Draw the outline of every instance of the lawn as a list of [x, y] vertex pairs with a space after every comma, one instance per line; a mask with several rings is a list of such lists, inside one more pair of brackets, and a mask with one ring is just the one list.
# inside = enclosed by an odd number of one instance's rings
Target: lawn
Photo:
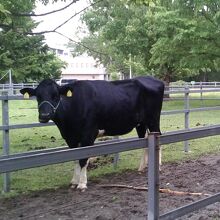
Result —
[[[37, 168], [13, 172], [11, 176], [11, 191], [7, 196], [16, 195], [20, 193], [27, 193], [31, 191], [68, 186], [72, 176], [73, 166], [73, 162], [63, 163], [64, 164], [53, 165]], [[55, 125], [50, 127], [32, 128], [26, 129], [10, 130], [10, 153], [14, 153], [47, 148], [54, 147], [64, 146], [66, 145]], [[176, 143], [164, 146], [163, 147], [163, 163], [175, 161], [179, 160], [192, 159], [205, 154], [220, 152], [220, 137], [216, 136], [217, 137], [206, 138], [190, 141], [190, 153], [183, 153], [183, 143]], [[37, 122], [38, 114], [36, 101], [30, 100], [24, 101], [9, 101], [10, 117], [10, 124], [20, 124]], [[113, 168], [112, 164], [108, 164], [93, 170], [89, 171], [89, 179], [94, 179], [106, 174], [116, 172], [122, 172], [131, 169], [137, 169], [142, 150], [136, 150], [134, 151], [124, 152], [120, 154], [120, 160], [117, 169]], [[190, 113], [190, 128], [220, 124], [220, 111], [204, 111], [202, 112]], [[184, 128], [184, 114], [178, 114], [174, 115], [163, 115], [161, 118], [161, 131], [163, 132], [179, 130]], [[199, 100], [195, 101], [190, 101], [190, 108], [194, 108], [220, 105], [220, 100]], [[183, 101], [180, 100], [176, 101], [165, 101], [163, 105], [163, 111], [168, 110], [183, 109], [184, 105]], [[220, 98], [220, 93], [204, 93], [202, 97], [215, 98]], [[136, 136], [136, 132], [133, 131], [124, 137]], [[4, 178], [0, 177], [0, 187], [2, 186]], [[194, 94], [191, 98], [200, 97], [200, 94]], [[0, 146], [0, 151], [2, 151], [2, 146]], [[1, 133], [0, 138], [3, 138]], [[2, 193], [0, 196], [5, 196]]]

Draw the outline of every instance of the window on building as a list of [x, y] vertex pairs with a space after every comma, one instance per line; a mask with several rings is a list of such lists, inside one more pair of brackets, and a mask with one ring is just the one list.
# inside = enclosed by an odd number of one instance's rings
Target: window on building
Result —
[[59, 55], [63, 55], [63, 53], [64, 51], [60, 49], [58, 49], [57, 52]]

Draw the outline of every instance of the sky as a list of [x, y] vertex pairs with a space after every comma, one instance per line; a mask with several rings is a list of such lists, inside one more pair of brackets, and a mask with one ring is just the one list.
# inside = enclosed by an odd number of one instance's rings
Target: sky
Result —
[[[60, 12], [57, 12], [50, 15], [38, 17], [33, 18], [40, 23], [36, 29], [35, 28], [35, 32], [39, 32], [48, 30], [52, 30], [58, 26], [69, 18], [76, 13], [83, 9], [89, 5], [88, 0], [79, 0], [66, 9]], [[73, 18], [67, 23], [63, 26], [56, 31], [58, 31], [74, 40], [78, 41], [80, 35], [76, 36], [77, 28], [80, 28], [79, 27], [83, 28], [81, 22], [79, 21], [80, 15], [78, 15]], [[51, 4], [51, 3], [45, 6], [40, 2], [37, 3], [35, 13], [38, 14], [44, 13], [59, 9], [67, 5], [71, 2], [70, 0], [66, 0], [66, 2], [58, 1], [57, 3]], [[68, 43], [68, 39], [65, 38], [55, 33], [47, 33], [49, 34], [45, 34], [46, 42], [49, 46], [59, 45]]]

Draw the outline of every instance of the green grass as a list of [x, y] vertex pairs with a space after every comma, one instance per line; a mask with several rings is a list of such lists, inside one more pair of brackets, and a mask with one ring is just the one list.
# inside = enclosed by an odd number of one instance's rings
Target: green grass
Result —
[[[73, 169], [73, 163], [71, 162], [66, 163], [25, 170], [13, 172], [11, 176], [11, 192], [6, 195], [1, 193], [0, 197], [11, 196], [23, 193], [27, 193], [33, 191], [45, 189], [56, 188], [68, 185], [72, 177]], [[55, 126], [51, 127], [34, 128], [13, 130], [10, 131], [10, 153], [26, 152], [27, 151], [62, 146], [66, 145], [57, 128]], [[164, 146], [163, 147], [163, 163], [196, 158], [202, 155], [220, 152], [220, 137], [217, 136], [200, 139], [190, 141], [190, 153], [183, 153], [183, 143], [176, 143]], [[120, 160], [117, 169], [114, 169], [112, 164], [105, 165], [97, 168], [97, 169], [89, 171], [89, 179], [95, 179], [106, 174], [113, 173], [119, 173], [129, 169], [133, 170], [138, 168], [142, 150], [133, 150], [135, 151], [124, 152], [120, 154]], [[10, 117], [10, 124], [20, 124], [38, 122], [38, 116], [36, 101], [9, 101]], [[190, 113], [190, 128], [220, 124], [220, 111], [206, 111], [202, 112]], [[162, 132], [179, 130], [184, 128], [184, 114], [178, 114], [174, 115], [165, 115], [161, 117], [161, 128]], [[206, 100], [202, 101], [190, 101], [190, 108], [194, 108], [210, 106], [215, 106], [220, 104], [220, 100]], [[163, 110], [168, 110], [183, 109], [184, 103], [180, 100], [178, 101], [164, 102]], [[216, 98], [220, 98], [220, 94], [217, 93], [211, 96], [211, 94], [204, 93], [203, 97]], [[137, 136], [135, 130], [128, 134], [123, 137]], [[1, 175], [0, 180], [0, 188], [3, 184], [3, 179]], [[199, 94], [195, 94], [191, 97], [199, 97]], [[2, 146], [0, 146], [0, 151], [2, 151]], [[0, 138], [2, 139], [2, 134], [0, 134]]]

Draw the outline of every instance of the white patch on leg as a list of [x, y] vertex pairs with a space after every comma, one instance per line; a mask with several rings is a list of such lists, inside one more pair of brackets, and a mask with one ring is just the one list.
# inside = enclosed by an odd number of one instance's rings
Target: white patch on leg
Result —
[[148, 161], [148, 149], [143, 149], [143, 151], [140, 163], [138, 171], [141, 172], [147, 167]]
[[[147, 167], [148, 163], [148, 149], [143, 149], [143, 153], [142, 154], [140, 163], [138, 171], [140, 172], [145, 171], [143, 170]], [[148, 129], [145, 134], [145, 138], [148, 138]]]
[[90, 160], [88, 160], [86, 165], [81, 169], [80, 176], [79, 185], [78, 183], [77, 189], [79, 189], [83, 191], [85, 191], [86, 188], [87, 190], [87, 168], [89, 161]]
[[102, 137], [104, 136], [105, 130], [99, 130], [99, 132], [97, 136], [97, 138]]
[[71, 188], [76, 188], [78, 185], [80, 181], [80, 178], [81, 168], [79, 164], [79, 161], [74, 161], [74, 172], [73, 177], [71, 181], [71, 186], [72, 184]]

